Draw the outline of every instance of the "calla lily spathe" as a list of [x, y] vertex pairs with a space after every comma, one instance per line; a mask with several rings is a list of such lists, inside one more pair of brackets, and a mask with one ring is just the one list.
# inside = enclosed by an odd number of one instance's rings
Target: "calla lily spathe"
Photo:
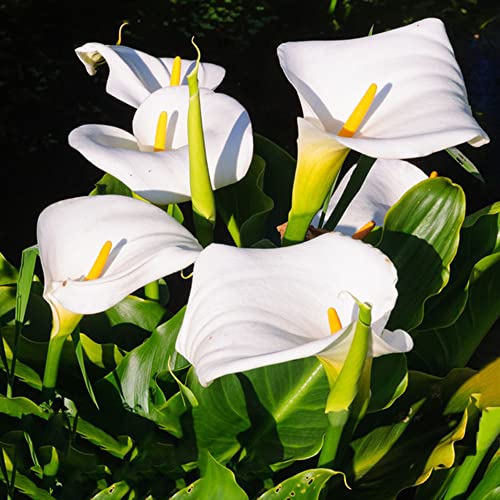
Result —
[[[84, 65], [89, 75], [95, 75], [98, 66], [105, 61], [109, 67], [109, 74], [106, 86], [107, 93], [136, 108], [151, 94], [164, 87], [169, 86], [171, 77], [174, 58], [158, 58], [132, 48], [120, 45], [109, 45], [93, 42], [89, 42], [75, 49], [76, 54]], [[225, 69], [220, 66], [209, 63], [200, 63], [199, 74], [200, 87], [207, 88], [213, 90], [220, 84], [225, 75]], [[187, 84], [186, 76], [191, 72], [195, 65], [196, 61], [182, 59], [181, 64], [180, 84]]]
[[[37, 225], [37, 238], [44, 278], [44, 297], [51, 306], [54, 322], [54, 335], [59, 332], [58, 326], [71, 312], [82, 315], [101, 312], [113, 306], [129, 294], [150, 282], [182, 269], [195, 261], [201, 250], [199, 243], [184, 227], [156, 206], [125, 196], [107, 195], [72, 198], [55, 203], [41, 211]], [[111, 241], [111, 251], [100, 276], [95, 279], [85, 279], [92, 267], [101, 248], [106, 241]]]
[[[330, 233], [296, 246], [276, 249], [245, 249], [213, 244], [203, 251], [195, 264], [193, 282], [185, 316], [175, 348], [191, 362], [202, 385], [206, 386], [216, 378], [228, 374], [315, 355], [327, 359], [332, 366], [341, 366], [347, 355], [356, 325], [358, 308], [353, 297], [372, 305], [372, 338], [370, 355], [375, 357], [390, 353], [410, 351], [413, 344], [410, 336], [402, 330], [391, 332], [384, 329], [397, 298], [396, 282], [397, 274], [393, 265], [383, 253], [371, 246], [338, 233]], [[330, 335], [328, 312], [329, 307], [335, 308], [343, 326], [337, 333]]]
[[[376, 226], [382, 226], [387, 212], [411, 187], [428, 178], [422, 170], [408, 162], [397, 160], [377, 160], [371, 168], [360, 189], [356, 194], [347, 208], [336, 227], [335, 231], [351, 236], [369, 221], [373, 221]], [[340, 182], [330, 201], [325, 220], [329, 218], [344, 192], [356, 166], [352, 166], [346, 173]], [[313, 220], [313, 225], [318, 226], [321, 213], [319, 212]]]
[[[146, 99], [136, 112], [133, 119], [133, 135], [121, 129], [105, 125], [82, 125], [69, 134], [69, 144], [76, 149], [92, 163], [120, 180], [143, 198], [160, 205], [190, 200], [188, 137], [187, 121], [189, 102], [189, 91], [187, 85], [162, 88]], [[253, 142], [251, 122], [247, 111], [233, 98], [207, 89], [200, 89], [201, 108], [207, 159], [212, 186], [215, 189], [234, 183], [244, 177], [250, 165], [253, 153]], [[169, 115], [166, 136], [166, 151], [154, 151], [155, 136], [159, 115], [164, 110]]]
[[[299, 132], [304, 127], [319, 140], [331, 141], [333, 147], [343, 146], [375, 158], [395, 159], [421, 157], [466, 142], [479, 147], [490, 140], [472, 116], [462, 75], [456, 60], [443, 23], [440, 19], [428, 18], [391, 31], [352, 40], [287, 42], [278, 47], [279, 61], [286, 76], [297, 91], [302, 107], [304, 118], [299, 118]], [[363, 94], [373, 82], [379, 87], [375, 99], [357, 134], [353, 137], [341, 137], [337, 135]]]
[[[278, 46], [278, 56], [283, 71], [296, 90], [302, 106], [303, 116], [298, 118], [298, 142], [297, 167], [292, 195], [292, 205], [285, 241], [294, 242], [301, 241], [313, 216], [322, 205], [350, 149], [373, 158], [394, 159], [421, 157], [466, 142], [476, 147], [489, 142], [489, 138], [472, 116], [463, 79], [443, 24], [439, 19], [426, 19], [407, 26], [376, 35], [350, 40], [289, 42]], [[355, 124], [352, 129], [346, 126], [352, 119]]]

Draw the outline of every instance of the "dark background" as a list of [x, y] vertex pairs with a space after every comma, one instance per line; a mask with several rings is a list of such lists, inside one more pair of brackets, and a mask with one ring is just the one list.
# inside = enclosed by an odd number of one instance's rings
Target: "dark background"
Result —
[[436, 170], [464, 186], [468, 199], [468, 213], [499, 199], [498, 143], [500, 103], [498, 89], [500, 78], [498, 48], [500, 43], [497, 1], [478, 1], [338, 0], [334, 13], [329, 13], [330, 2], [319, 0], [300, 1], [294, 0], [257, 1], [233, 0], [121, 0], [73, 2], [66, 0], [0, 1], [0, 65], [1, 111], [0, 140], [2, 144], [0, 250], [16, 265], [20, 264], [20, 250], [36, 242], [36, 220], [40, 211], [52, 202], [88, 193], [103, 173], [66, 144], [71, 129], [85, 123], [104, 123], [130, 130], [134, 109], [105, 93], [107, 68], [103, 66], [97, 76], [90, 78], [74, 53], [74, 48], [90, 41], [114, 44], [118, 27], [124, 19], [131, 23], [124, 29], [123, 44], [160, 56], [178, 55], [193, 59], [194, 52], [188, 40], [195, 34], [202, 51], [203, 60], [220, 64], [228, 71], [219, 90], [238, 99], [249, 111], [255, 131], [265, 135], [295, 154], [296, 118], [300, 113], [299, 103], [294, 90], [287, 82], [278, 64], [276, 48], [279, 43], [292, 40], [347, 38], [366, 35], [373, 23], [375, 33], [431, 16], [444, 20], [467, 84], [470, 102], [476, 118], [492, 139], [491, 144], [478, 149], [465, 145], [459, 148], [476, 163], [486, 180], [485, 185], [469, 176], [443, 152], [415, 161], [426, 171]]

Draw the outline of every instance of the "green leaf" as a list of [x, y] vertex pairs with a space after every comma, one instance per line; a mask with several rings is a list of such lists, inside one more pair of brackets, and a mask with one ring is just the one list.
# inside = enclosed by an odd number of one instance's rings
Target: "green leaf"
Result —
[[17, 286], [16, 319], [17, 322], [22, 324], [24, 322], [24, 318], [30, 295], [30, 292], [34, 274], [34, 270], [37, 256], [38, 256], [38, 249], [35, 245], [24, 250], [23, 251]]
[[246, 494], [237, 483], [233, 472], [217, 462], [208, 452], [201, 453], [200, 462], [201, 478], [171, 497], [171, 500], [198, 499], [213, 499], [248, 500], [248, 496]]
[[471, 274], [468, 292], [468, 298], [465, 308], [459, 317], [452, 325], [447, 327], [413, 332], [415, 345], [412, 351], [408, 355], [413, 367], [421, 369], [438, 374], [446, 374], [451, 368], [465, 366], [485, 336], [490, 330], [500, 316], [500, 296], [497, 292], [500, 288], [500, 252], [484, 258], [476, 264]]
[[[27, 365], [17, 360], [15, 367], [15, 376], [22, 381], [31, 387], [40, 390], [42, 389], [42, 381], [38, 373]], [[1, 367], [4, 371], [8, 371], [5, 365], [12, 361], [12, 351], [7, 341], [4, 337], [5, 333], [13, 328], [8, 327], [6, 328], [0, 329], [6, 360], [1, 360]], [[21, 337], [20, 343], [22, 343], [22, 335]]]
[[291, 197], [296, 165], [296, 160], [283, 149], [267, 138], [257, 133], [254, 136], [254, 153], [263, 159], [265, 163], [264, 186], [264, 191], [274, 201], [274, 208], [268, 218], [268, 226], [270, 229], [267, 236], [275, 243], [279, 243], [279, 236], [275, 227], [286, 221], [291, 207]]
[[[115, 438], [89, 422], [78, 417], [76, 423], [76, 432], [82, 437], [88, 441], [116, 457], [122, 459], [131, 451], [134, 446], [133, 440], [128, 436], [121, 436]], [[74, 425], [75, 418], [70, 418], [71, 425]]]
[[92, 497], [92, 500], [121, 500], [129, 493], [131, 489], [126, 481], [122, 480], [111, 485], [105, 489], [101, 491]]
[[169, 204], [165, 210], [166, 210], [167, 214], [171, 216], [175, 219], [181, 224], [183, 224], [184, 220], [184, 215], [178, 204]]
[[91, 338], [80, 332], [80, 342], [84, 353], [88, 360], [94, 365], [107, 370], [114, 369], [123, 358], [124, 356], [123, 351], [114, 344], [106, 343], [108, 344], [101, 344], [94, 342]]
[[324, 224], [323, 229], [331, 231], [334, 230], [348, 206], [355, 196], [361, 187], [376, 159], [363, 155], [361, 155], [351, 177], [348, 182], [346, 188], [326, 223]]
[[[56, 500], [47, 491], [40, 488], [27, 477], [16, 470], [14, 484], [14, 488], [33, 500]], [[0, 448], [0, 452], [3, 456], [6, 467], [5, 468], [10, 477], [5, 478], [5, 472], [4, 467], [0, 467], [0, 480], [6, 483], [10, 482], [13, 469], [13, 465], [8, 456], [3, 449]]]
[[452, 147], [447, 149], [446, 148], [446, 152], [465, 170], [472, 175], [477, 179], [484, 183], [485, 181], [478, 169], [470, 159], [456, 147]]
[[16, 305], [16, 287], [12, 286], [0, 286], [0, 318], [1, 318], [8, 313], [15, 309]]
[[243, 179], [238, 182], [216, 191], [216, 199], [217, 209], [237, 246], [242, 247], [248, 247], [264, 238], [266, 230], [266, 222], [269, 212], [274, 208], [273, 200], [263, 192], [264, 177], [266, 166], [265, 162], [261, 157], [254, 155], [249, 170]]
[[319, 468], [306, 470], [295, 475], [281, 482], [258, 497], [258, 500], [318, 500], [321, 491], [324, 486], [332, 476], [339, 473], [329, 469]]
[[498, 500], [500, 497], [500, 486], [498, 480], [500, 473], [500, 448], [491, 461], [483, 477], [479, 483], [469, 496], [467, 500]]
[[357, 431], [358, 437], [350, 443], [350, 454], [346, 454], [343, 462], [338, 466], [347, 473], [347, 481], [353, 492], [339, 492], [339, 498], [359, 498], [380, 499], [395, 498], [400, 491], [425, 481], [434, 470], [453, 466], [455, 455], [455, 443], [464, 437], [467, 421], [467, 409], [453, 415], [443, 416], [443, 410], [449, 397], [471, 374], [471, 370], [454, 370], [444, 380], [417, 372], [410, 372], [408, 390], [387, 410], [370, 414], [370, 418], [362, 421]]
[[18, 397], [8, 398], [0, 394], [0, 413], [8, 415], [12, 417], [20, 418], [26, 415], [33, 415], [46, 420], [49, 418], [49, 414], [44, 411], [36, 404], [29, 399], [24, 397]]
[[451, 325], [461, 314], [467, 301], [470, 278], [474, 267], [482, 258], [500, 251], [500, 201], [466, 217], [462, 226], [457, 254], [450, 266], [450, 280], [443, 290], [437, 295], [429, 299], [425, 305], [425, 317], [418, 330], [425, 330], [435, 328], [441, 328]]
[[190, 371], [187, 383], [194, 393], [198, 402], [198, 406], [192, 410], [193, 420], [198, 450], [208, 449], [218, 462], [226, 463], [242, 448], [237, 436], [250, 427], [250, 421], [247, 413], [244, 392], [236, 375], [228, 375], [215, 380], [212, 384], [205, 388], [200, 385], [196, 376]]
[[111, 175], [107, 173], [95, 184], [95, 188], [89, 193], [90, 196], [97, 195], [111, 195], [109, 194], [118, 195], [132, 197], [133, 195], [132, 191], [124, 184], [120, 181]]
[[451, 414], [460, 412], [468, 406], [471, 396], [476, 400], [476, 406], [482, 410], [489, 407], [500, 407], [500, 386], [498, 383], [498, 374], [500, 370], [500, 358], [497, 358], [495, 361], [489, 364], [466, 381], [458, 388], [449, 401], [444, 414]]
[[154, 301], [147, 300], [134, 296], [130, 295], [126, 297], [115, 306], [109, 309], [105, 313], [112, 326], [128, 323], [135, 325], [149, 332], [155, 328], [162, 319], [165, 313], [165, 309], [161, 305]]
[[52, 478], [56, 476], [60, 466], [59, 455], [57, 449], [53, 446], [47, 445], [39, 448], [38, 451], [40, 462], [43, 468], [43, 475], [46, 477], [50, 477]]
[[462, 189], [448, 179], [441, 177], [422, 181], [409, 190], [388, 212], [385, 218], [381, 241], [378, 246], [393, 262], [398, 272], [398, 298], [388, 324], [389, 329], [401, 328], [411, 330], [420, 324], [423, 318], [425, 301], [440, 291], [448, 281], [450, 264], [457, 251], [459, 238], [459, 231], [465, 216], [465, 197]]
[[151, 400], [152, 393], [161, 390], [154, 380], [160, 373], [169, 370], [168, 362], [175, 349], [175, 342], [183, 320], [185, 309], [184, 307], [171, 319], [153, 331], [151, 337], [124, 357], [115, 370], [105, 377], [103, 384], [108, 383], [117, 389], [124, 404], [134, 412], [152, 421], [178, 438], [182, 436], [182, 430], [179, 419], [181, 410], [177, 400], [172, 400], [170, 404], [165, 404], [160, 411]]
[[391, 354], [375, 358], [372, 363], [371, 380], [371, 396], [368, 408], [368, 412], [380, 411], [389, 407], [405, 392], [408, 384], [408, 374], [406, 358], [405, 354]]
[[6, 285], [13, 284], [17, 283], [18, 277], [18, 272], [16, 268], [11, 264], [7, 260], [1, 252], [0, 255], [0, 285]]
[[80, 335], [79, 328], [76, 328], [73, 332], [71, 336], [73, 342], [74, 350], [83, 379], [89, 395], [92, 401], [99, 410], [99, 406], [95, 397], [91, 382], [87, 374], [83, 352], [83, 349], [80, 340]]
[[482, 413], [479, 424], [479, 428], [477, 436], [475, 453], [466, 457], [462, 463], [454, 469], [443, 500], [450, 500], [456, 498], [464, 498], [473, 478], [491, 446], [496, 446], [495, 441], [498, 437], [500, 433], [500, 407], [494, 408], [485, 408]]
[[305, 459], [314, 456], [320, 450], [327, 423], [325, 408], [329, 387], [325, 372], [320, 362], [314, 357], [302, 359], [247, 371], [240, 377], [246, 397], [248, 414], [253, 426], [239, 438], [246, 448], [247, 454], [244, 461], [255, 462], [255, 466], [250, 464], [251, 468], [293, 460]]

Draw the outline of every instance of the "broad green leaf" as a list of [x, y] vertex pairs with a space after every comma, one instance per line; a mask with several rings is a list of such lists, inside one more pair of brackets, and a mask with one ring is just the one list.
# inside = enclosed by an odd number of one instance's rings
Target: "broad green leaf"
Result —
[[264, 190], [267, 195], [270, 196], [274, 203], [274, 208], [268, 218], [268, 223], [269, 231], [267, 237], [271, 239], [274, 243], [279, 243], [279, 235], [276, 230], [276, 226], [281, 224], [287, 220], [291, 205], [291, 196], [296, 164], [296, 160], [283, 149], [267, 138], [259, 134], [254, 134], [254, 153], [259, 156], [265, 161]]
[[446, 378], [442, 379], [417, 372], [410, 372], [408, 388], [405, 392], [389, 409], [371, 414], [361, 422], [356, 432], [358, 436], [350, 444], [350, 453], [346, 453], [343, 460], [339, 465], [340, 469], [346, 472], [347, 482], [352, 489], [352, 494], [345, 490], [337, 492], [340, 499], [345, 497], [379, 499], [395, 498], [400, 491], [426, 480], [433, 471], [442, 467], [452, 467], [455, 454], [455, 443], [463, 438], [466, 429], [467, 417], [467, 408], [453, 415], [443, 416], [443, 412], [450, 395], [474, 374], [472, 370], [453, 370]]
[[327, 417], [325, 413], [326, 402], [329, 392], [329, 384], [322, 365], [315, 357], [312, 357], [265, 367], [245, 372], [240, 378], [246, 397], [248, 414], [253, 427], [239, 437], [248, 454], [244, 461], [255, 462], [256, 466], [309, 458], [319, 452], [327, 425]]
[[161, 373], [167, 371], [169, 367], [168, 363], [175, 347], [175, 340], [178, 334], [184, 315], [185, 309], [183, 308], [166, 323], [154, 330], [150, 338], [125, 356], [114, 371], [107, 375], [102, 383], [110, 383], [118, 392], [124, 404], [134, 412], [157, 423], [159, 426], [178, 437], [182, 436], [182, 431], [179, 420], [179, 407], [176, 400], [171, 401], [171, 405], [166, 404], [160, 412], [151, 400], [151, 393], [160, 390], [154, 379]]
[[12, 417], [20, 418], [26, 415], [33, 415], [46, 420], [49, 418], [50, 414], [46, 412], [39, 406], [27, 398], [23, 397], [8, 398], [0, 394], [0, 413], [8, 415]]
[[450, 500], [456, 498], [465, 498], [465, 495], [477, 471], [491, 446], [496, 446], [495, 441], [498, 437], [500, 433], [500, 407], [494, 408], [485, 408], [482, 413], [479, 424], [479, 428], [477, 436], [475, 453], [465, 457], [464, 461], [454, 469], [444, 496], [444, 500]]
[[497, 359], [473, 375], [458, 388], [449, 401], [446, 407], [445, 414], [451, 414], [460, 412], [468, 406], [471, 396], [475, 399], [477, 407], [482, 410], [489, 407], [500, 407], [500, 385], [498, 382], [498, 375], [500, 372], [500, 358]]
[[92, 497], [92, 500], [120, 500], [124, 498], [129, 493], [131, 489], [125, 480], [122, 480], [111, 485], [105, 489], [101, 491]]
[[425, 330], [433, 328], [440, 328], [451, 325], [461, 314], [467, 301], [470, 277], [474, 267], [480, 260], [487, 256], [500, 251], [500, 201], [466, 217], [462, 226], [457, 254], [450, 266], [450, 280], [443, 290], [437, 295], [429, 299], [425, 305], [425, 317], [418, 330]]
[[299, 473], [281, 482], [258, 497], [258, 500], [318, 500], [321, 491], [330, 478], [339, 473], [329, 469], [319, 468], [317, 469], [310, 469]]
[[106, 173], [95, 185], [95, 188], [88, 194], [92, 196], [95, 195], [107, 195], [111, 194], [132, 197], [132, 192], [127, 186], [117, 179], [110, 174]]
[[498, 291], [500, 287], [500, 252], [484, 258], [475, 265], [470, 278], [467, 303], [461, 314], [453, 324], [447, 327], [421, 331], [417, 329], [414, 333], [415, 346], [408, 356], [411, 361], [411, 366], [438, 374], [446, 374], [451, 368], [465, 366], [485, 336], [490, 330], [500, 316], [500, 295]]
[[273, 208], [273, 200], [263, 192], [264, 177], [266, 166], [265, 161], [255, 154], [246, 176], [238, 182], [216, 191], [216, 199], [217, 209], [228, 230], [237, 246], [242, 247], [248, 247], [265, 237], [267, 216]]
[[11, 264], [7, 260], [1, 252], [0, 255], [0, 286], [6, 285], [13, 284], [17, 283], [18, 277], [18, 272], [16, 268]]
[[201, 453], [200, 462], [201, 478], [171, 497], [171, 500], [198, 499], [212, 499], [249, 500], [246, 494], [237, 483], [233, 472], [228, 469], [216, 461], [207, 451]]
[[161, 305], [154, 301], [146, 300], [135, 296], [129, 295], [115, 306], [109, 309], [105, 313], [112, 326], [128, 323], [135, 325], [147, 331], [153, 330], [159, 323], [165, 314], [165, 310]]
[[218, 462], [225, 463], [235, 455], [241, 448], [238, 436], [250, 427], [250, 421], [247, 413], [244, 392], [236, 375], [228, 375], [215, 380], [212, 384], [205, 388], [200, 385], [194, 373], [190, 371], [187, 383], [194, 393], [199, 405], [192, 412], [198, 450], [208, 449]]
[[390, 407], [398, 397], [402, 395], [406, 389], [408, 384], [408, 374], [406, 358], [405, 354], [390, 354], [373, 359], [371, 375], [371, 396], [368, 408], [368, 412], [378, 411]]
[[388, 324], [389, 329], [401, 328], [411, 330], [420, 324], [423, 318], [425, 300], [441, 291], [448, 281], [450, 264], [458, 249], [459, 232], [465, 216], [465, 197], [461, 187], [442, 177], [422, 181], [409, 190], [388, 212], [385, 218], [381, 241], [378, 246], [393, 262], [398, 272], [398, 298]]

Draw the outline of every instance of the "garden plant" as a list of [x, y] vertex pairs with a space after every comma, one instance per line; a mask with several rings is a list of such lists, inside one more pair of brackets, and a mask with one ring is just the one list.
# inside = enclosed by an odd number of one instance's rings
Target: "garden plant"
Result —
[[296, 92], [303, 112], [297, 119], [297, 158], [252, 129], [251, 110], [216, 89], [228, 75], [222, 66], [203, 60], [203, 44], [186, 38], [192, 60], [148, 54], [122, 43], [122, 26], [115, 46], [89, 41], [74, 50], [88, 75], [107, 71], [106, 92], [136, 110], [127, 131], [110, 124], [83, 124], [69, 132], [68, 143], [104, 176], [82, 196], [53, 202], [39, 214], [35, 246], [24, 249], [19, 270], [0, 254], [0, 493], [7, 498], [158, 499], [418, 499], [496, 498], [499, 494], [500, 360], [497, 356], [476, 370], [468, 362], [500, 316], [500, 201], [467, 214], [463, 188], [434, 169], [422, 170], [411, 161], [444, 150], [473, 177], [482, 178], [477, 168], [459, 149], [464, 142], [479, 148], [490, 140], [471, 112], [463, 77], [441, 19], [427, 18], [395, 29], [351, 39], [286, 42], [277, 47], [277, 63]]

